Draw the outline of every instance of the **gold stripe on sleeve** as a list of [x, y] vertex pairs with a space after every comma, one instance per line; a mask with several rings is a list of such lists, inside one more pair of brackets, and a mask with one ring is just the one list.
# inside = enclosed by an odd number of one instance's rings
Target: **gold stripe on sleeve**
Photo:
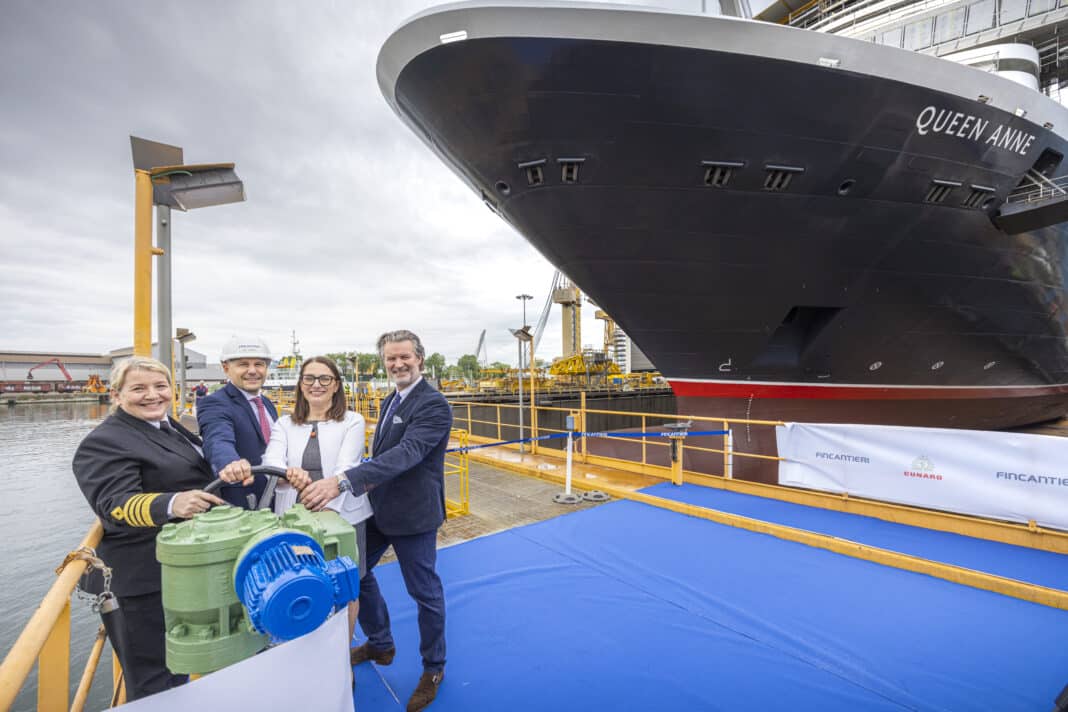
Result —
[[145, 526], [138, 515], [138, 507], [140, 502], [144, 496], [142, 493], [131, 497], [127, 500], [123, 507], [123, 511], [126, 522], [132, 526]]
[[143, 495], [138, 510], [139, 517], [143, 520], [146, 526], [156, 526], [151, 515], [151, 505], [154, 500], [160, 496], [159, 494], [150, 494], [146, 495]]

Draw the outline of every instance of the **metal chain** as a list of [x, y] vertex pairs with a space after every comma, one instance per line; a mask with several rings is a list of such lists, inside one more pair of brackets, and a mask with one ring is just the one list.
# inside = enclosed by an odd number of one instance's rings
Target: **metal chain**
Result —
[[117, 602], [111, 590], [112, 571], [111, 567], [107, 566], [92, 547], [83, 546], [68, 553], [64, 560], [55, 571], [58, 576], [72, 561], [84, 561], [88, 563], [87, 574], [90, 569], [100, 570], [103, 578], [103, 591], [99, 594], [92, 594], [82, 589], [81, 578], [76, 585], [75, 594], [79, 600], [88, 601], [94, 613], [109, 612], [114, 611], [117, 607]]

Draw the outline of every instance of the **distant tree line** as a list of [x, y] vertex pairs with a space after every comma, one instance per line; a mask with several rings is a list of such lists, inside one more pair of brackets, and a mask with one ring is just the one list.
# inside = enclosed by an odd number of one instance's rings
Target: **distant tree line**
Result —
[[[445, 357], [436, 351], [425, 358], [424, 373], [432, 378], [456, 380], [461, 379], [477, 379], [481, 377], [483, 370], [476, 356], [472, 354], [462, 355], [455, 364], [448, 364]], [[358, 370], [360, 381], [376, 377], [385, 377], [385, 371], [377, 353], [349, 351], [328, 353], [325, 356], [334, 360], [346, 381], [353, 380], [354, 364]], [[502, 362], [495, 362], [486, 367], [486, 370], [510, 370], [512, 366]]]

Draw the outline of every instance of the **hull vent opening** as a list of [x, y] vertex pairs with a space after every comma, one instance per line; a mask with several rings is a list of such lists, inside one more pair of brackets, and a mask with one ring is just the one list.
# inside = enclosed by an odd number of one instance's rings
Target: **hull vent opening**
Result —
[[561, 158], [557, 160], [561, 168], [561, 179], [563, 183], [568, 184], [577, 183], [579, 178], [579, 170], [581, 165], [585, 160], [585, 158]]
[[995, 192], [995, 188], [972, 184], [970, 193], [961, 204], [965, 207], [972, 208], [982, 208], [987, 204], [987, 200], [992, 197]]
[[735, 171], [745, 166], [744, 162], [708, 161], [702, 161], [701, 165], [705, 168], [704, 175], [704, 185], [712, 187], [726, 187], [729, 183]]
[[943, 203], [953, 190], [961, 185], [962, 183], [935, 179], [937, 180], [933, 180], [924, 199], [925, 203], [938, 204]]
[[545, 159], [525, 162], [518, 164], [518, 168], [525, 173], [528, 186], [534, 187], [540, 185], [544, 182], [544, 169]]
[[779, 165], [765, 165], [766, 174], [764, 184], [764, 190], [775, 192], [782, 192], [788, 189], [794, 176], [804, 172], [804, 168], [800, 167]]

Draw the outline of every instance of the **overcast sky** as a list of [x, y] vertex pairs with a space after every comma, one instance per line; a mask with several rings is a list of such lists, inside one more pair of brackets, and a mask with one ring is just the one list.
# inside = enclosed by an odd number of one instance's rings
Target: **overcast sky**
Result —
[[[129, 135], [182, 146], [186, 163], [234, 162], [246, 188], [247, 202], [173, 214], [173, 323], [198, 334], [193, 348], [214, 357], [232, 332], [262, 335], [278, 356], [288, 352], [291, 330], [296, 332], [304, 355], [343, 350], [370, 351], [380, 331], [406, 327], [420, 333], [429, 352], [441, 351], [450, 362], [474, 350], [481, 330], [486, 329], [490, 360], [515, 360], [515, 342], [506, 330], [522, 322], [518, 293], [532, 294], [527, 322], [534, 323], [551, 285], [553, 269], [526, 241], [492, 213], [391, 113], [374, 77], [377, 53], [388, 34], [414, 13], [440, 3], [427, 0], [349, 0], [345, 2], [186, 1], [182, 2], [3, 0], [0, 17], [0, 350], [101, 352], [132, 343], [133, 177]], [[547, 359], [560, 354], [560, 318], [556, 309], [537, 355]], [[589, 306], [584, 310], [583, 342], [599, 345], [602, 331]], [[700, 9], [699, 0], [649, 3]]]

